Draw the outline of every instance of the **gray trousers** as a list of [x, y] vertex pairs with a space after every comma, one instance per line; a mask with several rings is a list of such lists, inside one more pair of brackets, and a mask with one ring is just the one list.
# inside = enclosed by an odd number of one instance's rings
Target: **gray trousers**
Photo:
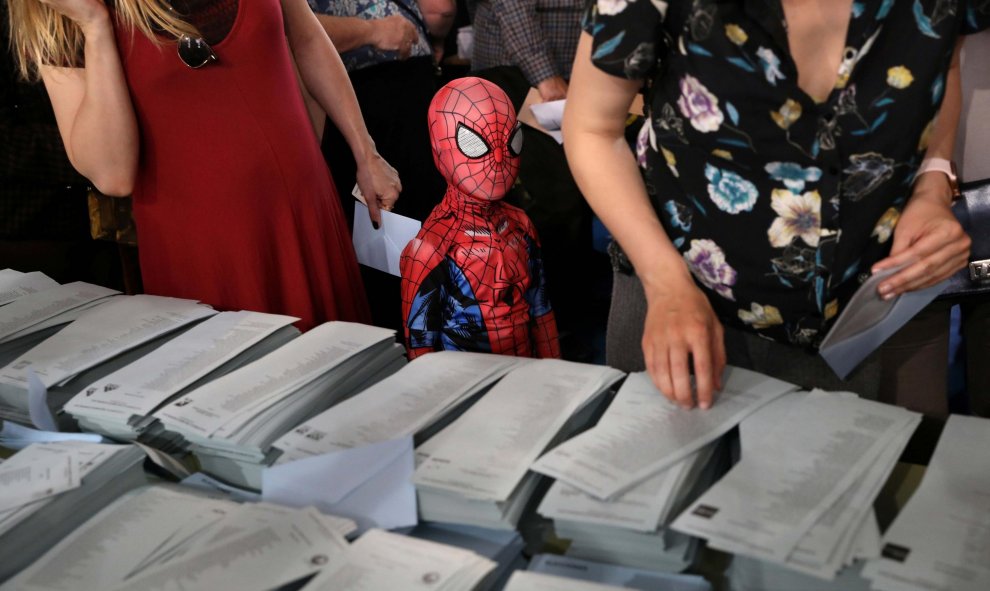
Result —
[[[725, 326], [725, 344], [728, 364], [760, 372], [795, 384], [805, 389], [820, 388], [825, 390], [854, 392], [865, 398], [879, 400], [936, 416], [947, 416], [947, 389], [949, 305], [937, 302], [923, 311], [858, 366], [846, 380], [839, 379], [820, 356], [797, 347], [768, 340], [751, 333]], [[641, 344], [646, 308], [646, 300], [641, 283], [634, 274], [615, 272], [611, 305], [607, 328], [606, 360], [609, 365], [628, 372], [645, 370]]]

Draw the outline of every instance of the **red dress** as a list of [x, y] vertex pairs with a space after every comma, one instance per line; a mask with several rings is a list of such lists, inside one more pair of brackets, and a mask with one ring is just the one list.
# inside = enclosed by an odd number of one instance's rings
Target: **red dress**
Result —
[[141, 134], [139, 172], [133, 195], [144, 285], [146, 293], [196, 299], [220, 309], [247, 310], [288, 314], [301, 317], [300, 328], [306, 329], [327, 320], [338, 319], [367, 322], [370, 316], [349, 233], [327, 168], [309, 122], [287, 46], [279, 0], [240, 0], [234, 24], [225, 38], [213, 48], [219, 60], [194, 71], [180, 60], [173, 41], [157, 45], [140, 33], [117, 29], [117, 38]]

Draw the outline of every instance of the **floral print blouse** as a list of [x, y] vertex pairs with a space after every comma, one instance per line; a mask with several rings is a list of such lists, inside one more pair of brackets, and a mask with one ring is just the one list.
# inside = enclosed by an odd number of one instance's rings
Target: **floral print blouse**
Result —
[[868, 274], [872, 264], [887, 255], [899, 213], [911, 195], [914, 173], [925, 154], [934, 117], [942, 101], [946, 74], [958, 36], [990, 27], [990, 0], [855, 0], [836, 86], [824, 103], [817, 103], [797, 86], [797, 69], [789, 53], [781, 0], [598, 0], [587, 7], [583, 28], [593, 36], [592, 62], [614, 76], [647, 80], [647, 120], [639, 136], [637, 151], [651, 199], [667, 232], [723, 322], [792, 344], [816, 347], [841, 308]]

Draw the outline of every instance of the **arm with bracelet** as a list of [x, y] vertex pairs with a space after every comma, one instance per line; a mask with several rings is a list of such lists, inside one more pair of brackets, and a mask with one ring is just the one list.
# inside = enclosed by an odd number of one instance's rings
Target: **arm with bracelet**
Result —
[[968, 263], [971, 242], [952, 212], [951, 205], [953, 198], [959, 194], [953, 167], [950, 163], [961, 107], [960, 53], [963, 41], [959, 38], [946, 79], [946, 93], [933, 129], [926, 155], [915, 177], [913, 192], [902, 212], [896, 227], [890, 255], [873, 266], [873, 272], [896, 267], [904, 267], [877, 287], [882, 298], [889, 299], [902, 293], [929, 287], [949, 277]]

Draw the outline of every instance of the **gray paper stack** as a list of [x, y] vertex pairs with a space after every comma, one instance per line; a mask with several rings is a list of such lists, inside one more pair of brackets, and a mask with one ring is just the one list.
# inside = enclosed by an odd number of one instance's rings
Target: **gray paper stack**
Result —
[[242, 591], [269, 590], [313, 575], [348, 549], [344, 536], [354, 529], [354, 523], [309, 509], [293, 509], [263, 504], [239, 504], [199, 492], [168, 485], [154, 485], [135, 490], [111, 504], [76, 529], [0, 589], [23, 591], [74, 591], [92, 589], [149, 591], [169, 589], [198, 590], [235, 589]]
[[556, 535], [571, 542], [566, 555], [605, 563], [666, 572], [681, 572], [693, 562], [698, 546], [690, 537], [664, 528], [669, 521], [710, 486], [718, 476], [719, 460], [713, 456], [714, 442], [612, 500], [602, 501], [560, 481], [555, 482], [537, 510], [540, 514], [553, 520]]
[[789, 394], [763, 408], [740, 424], [741, 459], [732, 469], [673, 522], [672, 529], [705, 538], [711, 547], [769, 562], [829, 581], [856, 558], [876, 551], [877, 536], [871, 506], [920, 420], [919, 415], [901, 408], [864, 400], [851, 394], [816, 391]]
[[[38, 558], [85, 521], [126, 492], [146, 482], [143, 469], [144, 454], [137, 446], [74, 442], [57, 442], [31, 445], [0, 465], [1, 497], [10, 499], [29, 492], [32, 487], [36, 487], [26, 503], [0, 510], [0, 581], [6, 580]], [[47, 471], [57, 466], [61, 469]]]
[[448, 351], [441, 351], [418, 357], [393, 375], [375, 384], [368, 389], [308, 420], [277, 440], [273, 445], [282, 452], [276, 463], [281, 463], [413, 435], [417, 443], [423, 442], [441, 426], [512, 368], [530, 361], [522, 358], [488, 354]]
[[450, 425], [417, 449], [418, 465], [414, 479], [417, 489], [421, 516], [424, 520], [472, 525], [513, 530], [539, 483], [539, 476], [529, 472], [530, 465], [544, 450], [586, 426], [591, 421], [604, 394], [622, 377], [622, 373], [611, 368], [554, 360], [536, 360], [512, 370], [479, 401]]
[[[21, 422], [33, 422], [40, 427], [53, 429], [54, 425], [40, 424], [45, 412], [58, 413], [66, 402], [84, 387], [155, 349], [182, 329], [215, 313], [213, 309], [190, 300], [142, 295], [116, 297], [82, 313], [74, 322], [29, 350], [0, 370], [0, 413], [6, 418]], [[15, 306], [28, 299], [22, 298], [0, 310]], [[46, 290], [33, 296], [40, 297], [53, 290]]]
[[469, 550], [492, 561], [496, 567], [481, 585], [477, 586], [477, 591], [500, 590], [511, 573], [520, 568], [525, 568], [526, 562], [522, 555], [525, 545], [521, 535], [517, 531], [496, 530], [469, 526], [445, 524], [429, 524], [421, 523], [410, 531], [408, 535], [416, 538]]
[[77, 420], [80, 428], [123, 440], [138, 440], [160, 449], [168, 449], [169, 445], [152, 415], [159, 408], [174, 399], [262, 357], [299, 335], [299, 331], [290, 325], [297, 319], [292, 317], [252, 312], [221, 312], [188, 330], [143, 357], [87, 386], [65, 405], [65, 410]]
[[405, 364], [402, 347], [394, 343], [394, 331], [365, 325], [343, 322], [330, 322], [315, 328], [256, 361], [192, 391], [153, 413], [165, 429], [182, 437], [189, 443], [200, 461], [204, 471], [236, 485], [258, 489], [261, 485], [261, 469], [273, 462], [278, 453], [271, 444], [297, 425], [397, 371]]
[[0, 270], [0, 307], [22, 297], [58, 286], [57, 282], [40, 272], [25, 273], [8, 268]]
[[348, 547], [339, 560], [334, 560], [301, 591], [359, 591], [372, 590], [431, 591], [478, 591], [496, 567], [493, 562], [469, 550], [409, 537], [373, 528]]
[[884, 591], [984, 591], [990, 587], [990, 453], [990, 419], [953, 415], [948, 419], [919, 487], [883, 535], [881, 555], [864, 567], [863, 576], [872, 582], [872, 588]]
[[613, 585], [627, 589], [635, 589], [641, 591], [711, 591], [712, 585], [699, 575], [673, 574], [644, 569], [602, 563], [565, 556], [538, 554], [531, 559], [527, 571], [570, 578], [595, 583]]
[[6, 365], [77, 318], [85, 311], [104, 302], [119, 292], [98, 286], [80, 282], [61, 285], [38, 278], [31, 274], [23, 274], [24, 280], [16, 283], [12, 277], [0, 295], [6, 301], [0, 308], [0, 367]]

